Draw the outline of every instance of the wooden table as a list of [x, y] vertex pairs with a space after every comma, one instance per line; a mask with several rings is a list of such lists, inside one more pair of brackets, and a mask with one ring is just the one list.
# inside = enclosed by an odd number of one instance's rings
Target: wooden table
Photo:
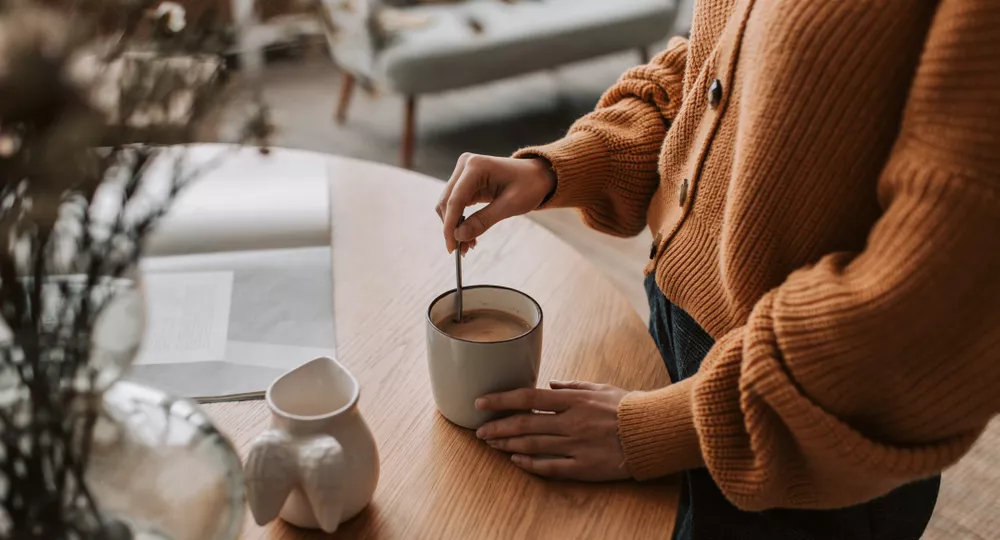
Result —
[[[670, 538], [678, 495], [677, 480], [648, 483], [589, 484], [543, 480], [515, 468], [506, 455], [489, 448], [468, 431], [448, 423], [434, 408], [425, 357], [424, 316], [430, 299], [454, 286], [453, 259], [445, 251], [440, 224], [433, 208], [444, 184], [397, 168], [331, 157], [329, 163], [333, 258], [334, 304], [338, 357], [359, 380], [361, 388], [360, 408], [375, 434], [381, 453], [381, 478], [372, 504], [357, 518], [342, 525], [335, 538], [355, 539]], [[527, 218], [503, 222], [487, 233], [464, 263], [466, 284], [487, 283], [515, 287], [538, 299], [545, 313], [545, 339], [540, 385], [551, 379], [577, 379], [612, 383], [628, 389], [651, 389], [666, 385], [669, 379], [652, 341], [632, 307], [600, 273], [565, 244]], [[249, 441], [267, 426], [268, 412], [263, 402], [212, 404], [206, 408], [244, 455]], [[244, 538], [327, 538], [319, 533], [297, 530], [280, 522], [257, 528], [248, 513]]]

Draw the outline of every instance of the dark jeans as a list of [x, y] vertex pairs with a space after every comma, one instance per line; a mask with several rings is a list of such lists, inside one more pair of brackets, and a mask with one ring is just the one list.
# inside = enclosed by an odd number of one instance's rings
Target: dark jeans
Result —
[[[929, 520], [937, 499], [940, 476], [906, 485], [878, 499], [852, 507], [826, 511], [777, 509], [760, 512], [747, 512], [739, 510], [726, 499], [705, 468], [685, 472], [674, 538], [678, 540], [847, 540], [860, 539], [883, 540], [904, 540], [919, 539]], [[651, 310], [650, 330], [673, 381], [683, 380], [695, 374], [714, 341], [692, 317], [666, 299], [650, 275], [645, 284]]]

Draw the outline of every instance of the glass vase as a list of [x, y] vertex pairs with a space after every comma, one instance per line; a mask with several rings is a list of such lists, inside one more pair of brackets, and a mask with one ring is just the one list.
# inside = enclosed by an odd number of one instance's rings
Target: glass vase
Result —
[[104, 396], [102, 413], [93, 432], [93, 452], [88, 471], [88, 482], [104, 518], [116, 527], [125, 527], [132, 533], [124, 538], [167, 540], [235, 540], [239, 534], [244, 512], [244, 491], [240, 460], [228, 440], [218, 432], [198, 405], [188, 400], [175, 398], [154, 389], [126, 381], [114, 383]]
[[[26, 332], [24, 324], [13, 330], [0, 319], [0, 419], [4, 440], [0, 448], [0, 536], [51, 540], [234, 540], [239, 536], [244, 510], [244, 487], [240, 460], [232, 446], [195, 402], [166, 395], [163, 391], [121, 380], [139, 351], [144, 331], [145, 304], [140, 279], [47, 276], [38, 295], [42, 316], [37, 327]], [[33, 290], [33, 281], [23, 280], [25, 290]]]
[[127, 368], [119, 359], [122, 350], [132, 350], [128, 365], [133, 361], [141, 341], [142, 324], [136, 324], [145, 314], [141, 280], [136, 280], [137, 286], [121, 290], [94, 327], [92, 352], [95, 362], [116, 380], [102, 395], [101, 413], [94, 426], [91, 455], [87, 471], [87, 483], [94, 495], [105, 522], [126, 539], [201, 540], [233, 540], [238, 537], [243, 521], [245, 495], [241, 463], [233, 447], [195, 402], [174, 397], [156, 389], [119, 379]]

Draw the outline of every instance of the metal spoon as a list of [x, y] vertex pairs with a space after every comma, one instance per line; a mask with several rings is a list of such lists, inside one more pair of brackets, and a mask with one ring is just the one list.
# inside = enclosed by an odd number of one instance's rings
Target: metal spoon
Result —
[[[456, 315], [455, 322], [460, 324], [462, 320], [463, 308], [462, 272], [462, 243], [458, 242], [455, 252], [456, 278], [457, 285], [456, 290]], [[464, 220], [464, 216], [460, 216], [457, 226], [461, 225]]]

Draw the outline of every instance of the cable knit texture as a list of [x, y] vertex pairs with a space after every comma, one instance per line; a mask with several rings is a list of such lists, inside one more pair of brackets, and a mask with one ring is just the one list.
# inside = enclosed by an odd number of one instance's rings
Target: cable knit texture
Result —
[[695, 378], [657, 391], [629, 394], [619, 408], [620, 436], [631, 473], [642, 480], [705, 465], [730, 501], [749, 511], [778, 507], [831, 508], [864, 502], [908, 482], [937, 473], [961, 457], [1000, 408], [1000, 86], [1000, 3], [995, 0], [886, 1], [702, 0], [696, 8], [690, 41], [676, 39], [648, 65], [630, 70], [561, 141], [516, 152], [515, 157], [545, 157], [556, 172], [557, 188], [545, 207], [578, 207], [589, 226], [614, 235], [635, 235], [647, 224], [660, 239], [648, 268], [670, 300], [692, 315], [717, 341]]

